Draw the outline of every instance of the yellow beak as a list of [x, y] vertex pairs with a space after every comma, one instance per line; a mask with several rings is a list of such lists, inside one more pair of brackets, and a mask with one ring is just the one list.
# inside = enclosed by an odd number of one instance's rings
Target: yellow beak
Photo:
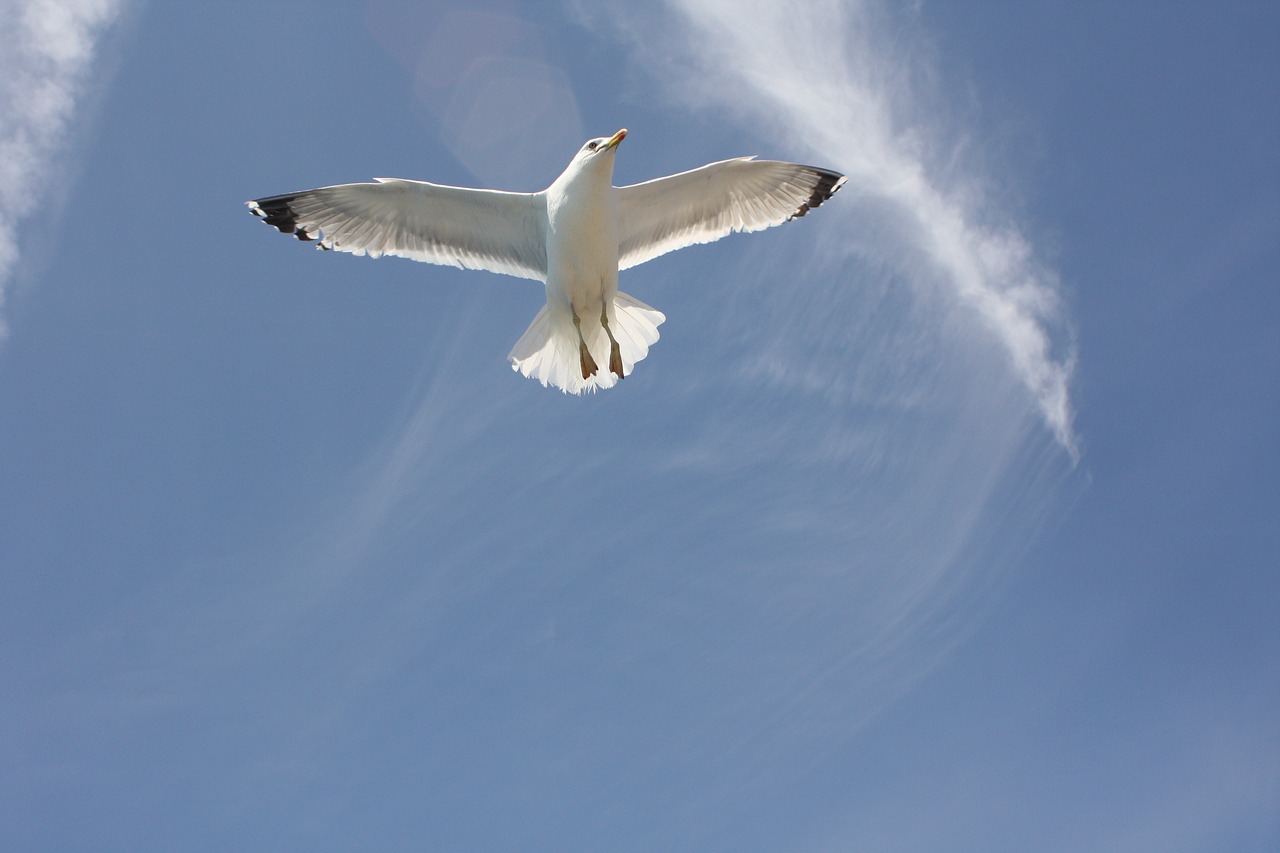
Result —
[[599, 149], [602, 151], [614, 148], [624, 139], [627, 134], [627, 130], [624, 128], [618, 131]]

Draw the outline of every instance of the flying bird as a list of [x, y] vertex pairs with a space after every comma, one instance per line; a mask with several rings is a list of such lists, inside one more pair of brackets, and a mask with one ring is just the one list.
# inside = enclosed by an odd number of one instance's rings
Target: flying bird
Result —
[[685, 246], [715, 241], [731, 233], [757, 231], [803, 216], [831, 197], [847, 179], [839, 172], [803, 165], [741, 157], [629, 186], [612, 186], [615, 152], [628, 132], [623, 128], [612, 136], [587, 140], [561, 175], [545, 190], [533, 194], [453, 187], [412, 180], [377, 178], [371, 183], [342, 184], [247, 201], [250, 211], [275, 228], [324, 249], [374, 257], [393, 255], [436, 264], [495, 272], [545, 282], [547, 302], [507, 356], [514, 371], [574, 394], [610, 387], [629, 374], [658, 339], [663, 313], [618, 290], [618, 272]]

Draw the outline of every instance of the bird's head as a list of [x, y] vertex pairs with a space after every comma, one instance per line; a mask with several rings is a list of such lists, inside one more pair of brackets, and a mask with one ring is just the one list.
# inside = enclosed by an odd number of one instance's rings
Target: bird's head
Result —
[[602, 137], [588, 140], [575, 155], [563, 177], [573, 175], [594, 174], [607, 176], [611, 180], [615, 151], [627, 134], [625, 127], [610, 137]]
[[590, 140], [585, 143], [579, 153], [578, 157], [584, 159], [598, 157], [613, 152], [629, 132], [624, 128], [617, 131], [613, 136], [606, 138], [602, 137]]

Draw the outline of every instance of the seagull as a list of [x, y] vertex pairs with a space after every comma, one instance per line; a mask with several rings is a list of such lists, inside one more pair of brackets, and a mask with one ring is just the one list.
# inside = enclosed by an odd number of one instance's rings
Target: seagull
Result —
[[628, 132], [623, 128], [611, 136], [587, 140], [563, 172], [546, 190], [532, 194], [454, 187], [413, 180], [375, 178], [373, 182], [342, 184], [246, 201], [252, 213], [280, 231], [323, 248], [373, 257], [392, 255], [435, 264], [488, 271], [545, 282], [546, 302], [507, 356], [514, 371], [574, 395], [611, 387], [630, 373], [657, 340], [666, 315], [618, 289], [618, 272], [685, 246], [713, 242], [735, 232], [759, 231], [803, 216], [830, 198], [845, 182], [845, 175], [823, 168], [743, 157], [716, 162], [689, 171], [619, 188], [612, 185], [615, 153]]

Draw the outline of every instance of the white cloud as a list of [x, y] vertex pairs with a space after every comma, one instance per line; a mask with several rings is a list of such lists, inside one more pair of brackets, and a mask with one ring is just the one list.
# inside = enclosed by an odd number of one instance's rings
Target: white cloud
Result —
[[[118, 16], [124, 0], [1, 0], [0, 5], [0, 307], [19, 260], [19, 226], [32, 214], [53, 181], [58, 160], [89, 78], [99, 38]], [[0, 317], [0, 338], [6, 333]]]
[[[934, 667], [988, 606], [988, 594], [1050, 509], [1066, 459], [1039, 430], [1032, 380], [1061, 366], [1044, 351], [1057, 302], [1051, 278], [1034, 273], [1033, 251], [1014, 229], [989, 227], [999, 214], [928, 174], [925, 131], [896, 132], [907, 96], [906, 71], [868, 47], [884, 36], [863, 5], [832, 3], [788, 13], [707, 3], [662, 21], [641, 20], [635, 43], [681, 48], [657, 74], [673, 93], [723, 109], [744, 108], [764, 135], [792, 134], [781, 151], [813, 149], [814, 161], [848, 170], [853, 179], [832, 204], [799, 225], [658, 260], [629, 273], [636, 287], [665, 287], [673, 325], [650, 368], [616, 393], [574, 402], [512, 383], [511, 375], [472, 363], [494, 310], [494, 291], [460, 292], [445, 323], [433, 324], [420, 384], [378, 448], [325, 500], [310, 494], [278, 543], [190, 573], [220, 579], [248, 564], [247, 583], [218, 589], [194, 582], [157, 610], [189, 643], [164, 643], [162, 653], [234, 668], [259, 646], [301, 650], [299, 636], [342, 635], [346, 668], [328, 719], [357, 704], [367, 678], [382, 677], [442, 635], [436, 650], [467, 649], [496, 680], [520, 664], [506, 631], [541, 636], [555, 621], [554, 655], [602, 663], [587, 691], [609, 694], [642, 676], [650, 688], [614, 720], [633, 734], [615, 739], [613, 749], [637, 748], [687, 772], [691, 798], [731, 767], [736, 778], [772, 778], [825, 755]], [[539, 699], [550, 737], [585, 761], [610, 761], [574, 723], [599, 723], [576, 672], [565, 693]], [[353, 601], [365, 601], [376, 618], [352, 625]], [[810, 258], [814, 246], [834, 246], [830, 257]], [[698, 265], [716, 267], [703, 287]]]
[[783, 2], [776, 0], [667, 0], [676, 21], [643, 20], [619, 9], [639, 49], [647, 54], [662, 46], [662, 61], [645, 64], [674, 95], [692, 104], [736, 111], [755, 133], [773, 134], [812, 151], [816, 160], [849, 173], [850, 182], [832, 209], [852, 210], [856, 224], [841, 248], [874, 265], [892, 269], [928, 296], [946, 295], [969, 311], [974, 341], [996, 341], [1003, 348], [1010, 369], [1034, 399], [1044, 421], [1065, 449], [1077, 453], [1069, 388], [1074, 358], [1054, 273], [1037, 261], [1035, 250], [1008, 214], [986, 199], [983, 176], [961, 162], [963, 135], [936, 115], [944, 95], [930, 92], [934, 71], [889, 19], [890, 12], [871, 0]]

